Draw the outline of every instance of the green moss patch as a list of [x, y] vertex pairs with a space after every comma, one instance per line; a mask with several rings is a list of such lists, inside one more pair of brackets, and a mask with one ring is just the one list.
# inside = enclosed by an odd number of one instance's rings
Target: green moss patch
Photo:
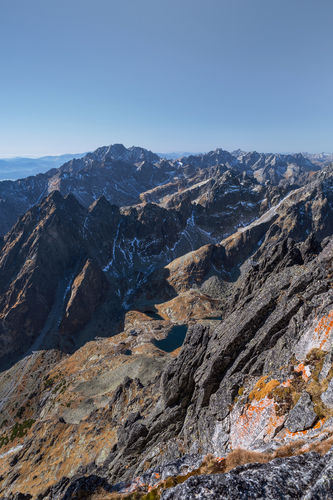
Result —
[[22, 438], [26, 436], [28, 431], [32, 426], [35, 422], [35, 420], [31, 419], [29, 419], [20, 424], [16, 423], [12, 429], [10, 436], [10, 441], [12, 441], [16, 438]]

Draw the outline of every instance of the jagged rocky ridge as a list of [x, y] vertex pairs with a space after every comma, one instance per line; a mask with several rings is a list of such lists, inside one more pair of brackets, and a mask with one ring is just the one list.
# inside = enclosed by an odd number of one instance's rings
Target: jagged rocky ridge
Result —
[[[161, 222], [170, 216], [170, 227], [181, 227], [175, 241], [193, 219], [193, 206], [187, 201], [172, 209], [151, 205], [121, 212], [102, 199], [87, 210], [73, 197], [54, 193], [25, 215], [5, 238], [2, 256], [4, 313], [2, 319], [4, 350], [16, 331], [15, 345], [30, 345], [31, 353], [1, 375], [2, 452], [17, 450], [0, 457], [1, 493], [5, 497], [18, 492], [42, 499], [71, 498], [75, 494], [97, 495], [96, 488], [102, 488], [104, 497], [112, 490], [122, 495], [142, 489], [144, 493], [168, 479], [198, 468], [209, 452], [222, 461], [233, 449], [242, 448], [271, 456], [287, 444], [303, 440], [302, 455], [258, 465], [248, 465], [227, 474], [194, 477], [173, 489], [166, 489], [161, 498], [189, 498], [200, 493], [203, 499], [228, 494], [227, 487], [264, 498], [278, 498], [276, 491], [289, 498], [331, 498], [330, 454], [323, 457], [310, 450], [329, 440], [332, 433], [332, 275], [332, 166], [316, 174], [306, 186], [280, 194], [272, 208], [268, 204], [261, 217], [218, 243], [210, 243], [187, 254], [150, 272], [124, 246], [115, 244], [121, 217], [131, 239], [149, 241], [151, 228], [159, 241]], [[95, 335], [104, 329], [100, 318], [115, 318], [124, 299], [129, 305], [120, 334], [75, 347], [74, 342], [90, 328]], [[189, 326], [183, 346], [171, 352], [159, 348], [159, 340], [169, 339], [177, 322]], [[137, 289], [128, 295], [118, 285], [130, 268], [136, 270]], [[162, 246], [149, 255], [149, 265]], [[270, 479], [264, 487], [261, 480], [263, 474]], [[6, 353], [25, 355], [13, 350]]]
[[[119, 143], [111, 146], [99, 148], [80, 159], [73, 159], [57, 169], [52, 169], [47, 172], [15, 181], [0, 181], [0, 237], [8, 232], [18, 217], [43, 198], [56, 189], [64, 195], [71, 193], [87, 208], [103, 194], [110, 203], [120, 206], [132, 205], [145, 201], [152, 201], [160, 203], [173, 203], [168, 199], [182, 190], [195, 189], [190, 191], [191, 195], [198, 192], [202, 193], [206, 188], [201, 183], [215, 178], [217, 172], [232, 168], [238, 172], [245, 172], [262, 184], [267, 182], [272, 185], [302, 185], [308, 178], [311, 173], [321, 168], [302, 155], [271, 155], [255, 153], [239, 153], [239, 158], [219, 148], [207, 154], [184, 157], [177, 160], [166, 160], [151, 152], [139, 147], [126, 148]], [[209, 190], [211, 185], [206, 186]]]

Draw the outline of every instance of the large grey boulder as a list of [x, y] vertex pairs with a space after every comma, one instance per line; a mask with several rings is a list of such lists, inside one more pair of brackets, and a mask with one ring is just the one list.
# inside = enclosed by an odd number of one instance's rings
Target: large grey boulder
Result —
[[317, 419], [317, 415], [314, 411], [314, 406], [311, 399], [310, 395], [305, 391], [303, 391], [302, 395], [293, 409], [291, 410], [285, 423], [285, 427], [291, 432], [296, 432], [303, 431], [311, 427]]

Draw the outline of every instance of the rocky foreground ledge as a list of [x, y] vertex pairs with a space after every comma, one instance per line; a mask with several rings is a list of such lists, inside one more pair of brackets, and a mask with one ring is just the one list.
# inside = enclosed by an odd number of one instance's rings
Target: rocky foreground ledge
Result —
[[283, 459], [279, 458], [267, 464], [256, 463], [237, 467], [231, 472], [223, 474], [193, 476], [185, 482], [163, 492], [161, 500], [215, 500], [264, 499], [271, 500], [284, 499], [321, 500], [333, 498], [333, 449], [330, 452], [322, 457], [316, 453], [312, 452], [302, 456], [297, 456]]
[[[127, 486], [127, 490], [132, 490], [125, 493], [126, 485], [122, 484], [111, 487], [105, 479], [93, 474], [71, 480], [64, 478], [45, 493], [37, 496], [37, 500], [70, 500], [74, 499], [115, 500], [225, 500], [256, 499], [275, 500], [279, 499], [288, 500], [331, 500], [333, 496], [333, 446], [323, 457], [319, 453], [313, 452], [286, 458], [278, 458], [266, 463], [250, 463], [236, 467], [228, 473], [202, 474], [197, 474], [200, 468], [193, 471], [185, 476], [178, 476], [179, 484], [173, 487], [175, 480], [174, 474], [178, 472], [201, 462], [199, 456], [188, 456], [181, 460], [168, 464], [147, 472], [145, 476]], [[16, 493], [2, 498], [1, 500], [30, 500], [34, 498], [29, 494]], [[140, 487], [140, 481], [151, 481], [150, 492], [146, 493]]]

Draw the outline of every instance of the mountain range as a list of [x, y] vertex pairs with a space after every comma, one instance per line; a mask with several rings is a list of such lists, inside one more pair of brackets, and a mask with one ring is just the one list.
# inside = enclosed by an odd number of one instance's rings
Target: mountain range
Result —
[[104, 499], [234, 499], [243, 498], [330, 499], [333, 491], [333, 268], [333, 163], [323, 167], [304, 154], [276, 155], [218, 149], [209, 153], [167, 160], [141, 147], [106, 146], [43, 174], [16, 181], [0, 183], [0, 207], [2, 238], [0, 244], [0, 494], [3, 500]]
[[255, 152], [245, 153], [237, 150], [233, 155], [221, 149], [204, 154], [194, 155], [176, 160], [166, 160], [151, 152], [139, 147], [126, 148], [122, 145], [118, 144], [101, 148], [80, 158], [75, 158], [56, 169], [51, 169], [47, 172], [14, 181], [4, 181], [0, 183], [0, 235], [6, 234], [19, 216], [54, 190], [58, 190], [64, 195], [71, 193], [87, 208], [103, 194], [110, 203], [120, 206], [136, 205], [143, 201], [151, 201], [161, 204], [168, 203], [170, 195], [178, 195], [180, 191], [186, 191], [191, 195], [199, 189], [203, 190], [201, 183], [220, 175], [221, 170], [234, 170], [239, 173], [246, 172], [259, 186], [268, 182], [270, 186], [298, 186], [303, 184], [310, 175], [321, 168], [313, 163], [301, 154], [289, 155], [260, 154]]

